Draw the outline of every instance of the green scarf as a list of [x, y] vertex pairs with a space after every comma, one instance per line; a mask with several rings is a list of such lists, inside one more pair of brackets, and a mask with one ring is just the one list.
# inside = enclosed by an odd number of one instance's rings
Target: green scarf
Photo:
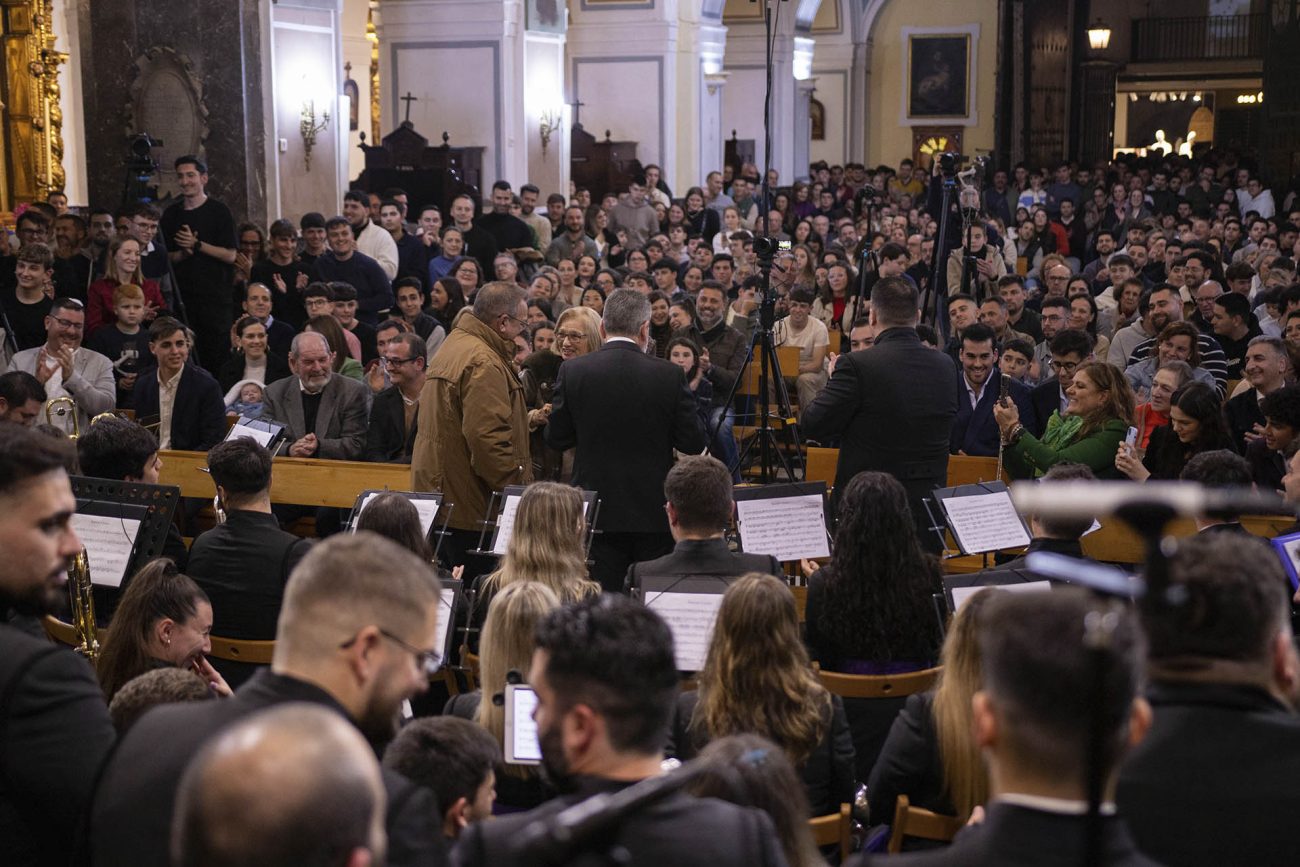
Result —
[[1084, 421], [1082, 416], [1062, 416], [1058, 411], [1054, 411], [1048, 422], [1041, 441], [1042, 443], [1055, 451], [1060, 451], [1070, 444], [1078, 435], [1083, 426]]

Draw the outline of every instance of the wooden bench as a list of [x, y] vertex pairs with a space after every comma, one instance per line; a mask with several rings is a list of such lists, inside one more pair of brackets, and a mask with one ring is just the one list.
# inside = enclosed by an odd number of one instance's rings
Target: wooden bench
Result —
[[[283, 457], [275, 457], [273, 461], [271, 503], [351, 508], [361, 491], [371, 489], [409, 490], [411, 486], [411, 469], [409, 465]], [[207, 459], [205, 452], [165, 450], [159, 453], [163, 463], [159, 483], [180, 486], [182, 496], [204, 499], [212, 498], [215, 492], [211, 478], [206, 471]]]

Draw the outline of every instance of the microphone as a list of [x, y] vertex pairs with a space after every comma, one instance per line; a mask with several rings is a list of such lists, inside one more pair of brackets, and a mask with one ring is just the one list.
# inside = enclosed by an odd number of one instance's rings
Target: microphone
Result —
[[1044, 518], [1077, 519], [1154, 509], [1185, 517], [1250, 514], [1267, 515], [1297, 515], [1297, 508], [1275, 492], [1258, 491], [1250, 487], [1210, 488], [1194, 482], [1173, 481], [1136, 484], [1130, 481], [1041, 481], [1015, 483], [1010, 490], [1017, 510]]

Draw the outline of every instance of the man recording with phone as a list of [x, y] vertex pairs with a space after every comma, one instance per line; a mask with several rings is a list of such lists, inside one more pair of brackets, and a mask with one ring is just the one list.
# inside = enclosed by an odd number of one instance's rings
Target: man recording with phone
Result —
[[993, 415], [994, 401], [1006, 399], [1013, 401], [1023, 414], [1032, 410], [1027, 387], [998, 372], [998, 345], [991, 329], [987, 325], [976, 323], [962, 331], [959, 357], [960, 370], [958, 377], [960, 384], [957, 414], [951, 431], [950, 446], [952, 454], [975, 456], [997, 456], [1000, 442], [999, 430]]

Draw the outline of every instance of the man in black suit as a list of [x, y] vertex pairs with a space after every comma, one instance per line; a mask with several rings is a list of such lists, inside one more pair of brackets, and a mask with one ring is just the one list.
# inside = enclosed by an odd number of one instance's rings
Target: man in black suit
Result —
[[1036, 437], [1041, 437], [1053, 412], [1063, 412], [1067, 403], [1066, 390], [1071, 383], [1075, 372], [1082, 363], [1091, 359], [1093, 348], [1092, 340], [1084, 331], [1066, 329], [1057, 333], [1050, 343], [1052, 365], [1055, 375], [1042, 382], [1030, 392], [1031, 416], [1025, 416], [1022, 410], [1022, 420], [1026, 428]]
[[607, 592], [619, 593], [630, 564], [667, 554], [674, 544], [662, 506], [662, 487], [677, 451], [697, 455], [707, 447], [707, 436], [681, 369], [645, 353], [649, 338], [650, 303], [645, 296], [634, 290], [614, 290], [606, 300], [600, 333], [606, 344], [599, 351], [565, 362], [555, 383], [551, 414], [545, 429], [546, 443], [556, 451], [575, 447], [573, 485], [597, 492], [602, 500], [598, 529], [592, 545], [593, 575]]
[[1250, 383], [1251, 388], [1227, 400], [1224, 409], [1238, 451], [1244, 453], [1248, 445], [1263, 434], [1266, 420], [1260, 405], [1262, 399], [1286, 385], [1286, 376], [1289, 366], [1289, 357], [1285, 344], [1278, 338], [1259, 336], [1251, 340], [1246, 350], [1244, 361], [1244, 377]]
[[927, 350], [914, 330], [918, 316], [917, 288], [902, 278], [884, 278], [875, 285], [870, 302], [870, 321], [876, 333], [873, 349], [839, 356], [828, 384], [805, 410], [800, 423], [807, 437], [817, 440], [841, 439], [834, 490], [839, 491], [858, 473], [869, 469], [895, 475], [907, 491], [922, 544], [936, 551], [939, 546], [922, 502], [936, 488], [946, 484], [951, 431], [959, 407], [956, 366], [946, 354]]
[[[993, 406], [1001, 394], [1001, 376], [998, 370], [998, 344], [992, 328], [977, 322], [966, 328], [960, 338], [958, 408], [950, 439], [950, 453], [973, 456], [995, 456], [999, 453], [1000, 433], [993, 415]], [[1008, 395], [1016, 404], [1023, 416], [1030, 414], [1029, 389], [1019, 382], [1008, 380]]]
[[[213, 609], [212, 633], [227, 638], [266, 640], [274, 639], [284, 591], [291, 572], [310, 549], [311, 542], [283, 531], [272, 512], [270, 500], [272, 461], [269, 451], [250, 438], [239, 438], [218, 444], [208, 452], [207, 465], [227, 520], [200, 534], [192, 544], [187, 572], [207, 593]], [[236, 687], [256, 670], [249, 664], [219, 661], [214, 663], [232, 687]]]
[[[174, 863], [218, 867], [258, 864], [272, 865], [365, 864], [382, 861], [383, 786], [376, 758], [355, 728], [328, 709], [300, 704], [290, 704], [260, 712], [231, 726], [204, 749], [186, 772], [178, 799], [173, 839]], [[267, 792], [274, 792], [274, 800], [268, 804]]]
[[133, 408], [140, 423], [157, 430], [161, 449], [204, 451], [221, 441], [226, 432], [225, 409], [220, 386], [212, 375], [201, 368], [189, 363], [190, 345], [183, 325], [175, 319], [164, 317], [155, 321], [149, 328], [149, 346], [158, 366], [140, 376], [133, 391]]
[[732, 478], [725, 464], [709, 455], [683, 457], [670, 470], [664, 482], [665, 509], [670, 530], [676, 544], [672, 553], [651, 561], [633, 564], [628, 571], [624, 589], [626, 593], [640, 588], [640, 577], [716, 576], [730, 578], [756, 572], [781, 577], [780, 563], [771, 555], [732, 553], [728, 548], [724, 535], [734, 513]]
[[[287, 587], [271, 670], [260, 671], [228, 700], [168, 705], [147, 712], [129, 731], [104, 767], [94, 797], [89, 833], [96, 867], [167, 867], [169, 833], [181, 776], [195, 754], [214, 736], [261, 709], [294, 701], [319, 706], [355, 724], [378, 753], [394, 733], [394, 723], [403, 701], [427, 688], [429, 674], [440, 664], [436, 648], [438, 583], [429, 565], [391, 541], [365, 532], [335, 537], [317, 546], [296, 568]], [[431, 793], [387, 770], [384, 774], [389, 865], [433, 865], [446, 863]]]
[[416, 334], [407, 332], [398, 334], [381, 349], [381, 362], [392, 384], [374, 397], [371, 409], [364, 459], [370, 461], [409, 464], [416, 436], [420, 394], [424, 386], [427, 357], [427, 344]]
[[[594, 796], [624, 791], [637, 782], [659, 776], [677, 689], [673, 642], [668, 626], [651, 610], [621, 595], [605, 594], [552, 611], [536, 628], [536, 647], [527, 681], [537, 693], [536, 720], [543, 764], [549, 777], [571, 793], [526, 813], [497, 817], [494, 821], [471, 824], [460, 834], [454, 861], [462, 867], [538, 864], [537, 853], [519, 850], [520, 832]], [[627, 863], [672, 865], [676, 867], [764, 867], [786, 863], [767, 814], [708, 798], [694, 798], [678, 791], [624, 818], [590, 850], [577, 849], [562, 863], [586, 863], [581, 855], [605, 853], [618, 846], [629, 855]]]
[[[972, 699], [972, 732], [988, 763], [990, 797], [984, 822], [963, 832], [948, 849], [850, 862], [857, 865], [886, 864], [902, 867], [993, 867], [997, 865], [1078, 866], [1087, 849], [1088, 754], [1094, 725], [1099, 723], [1106, 748], [1103, 760], [1103, 798], [1098, 857], [1092, 862], [1117, 867], [1156, 867], [1156, 863], [1138, 852], [1122, 818], [1111, 807], [1119, 764], [1131, 745], [1140, 741], [1150, 722], [1151, 708], [1137, 692], [1142, 679], [1141, 637], [1136, 614], [1070, 587], [1053, 592], [997, 593], [984, 604], [980, 633], [984, 686]], [[1090, 647], [1089, 624], [1104, 620], [1106, 643]], [[1104, 663], [1106, 675], [1100, 692], [1094, 685], [1094, 664]]]
[[1229, 534], [1183, 539], [1169, 564], [1171, 583], [1185, 589], [1190, 599], [1181, 607], [1142, 608], [1142, 619], [1149, 639], [1150, 683], [1147, 693], [1155, 714], [1150, 734], [1121, 768], [1117, 801], [1141, 850], [1166, 864], [1199, 865], [1300, 863], [1300, 839], [1285, 819], [1300, 811], [1300, 719], [1296, 713], [1300, 672], [1289, 617], [1289, 586], [1275, 554], [1264, 541], [1245, 535]]
[[71, 863], [72, 833], [89, 801], [97, 771], [115, 738], [102, 693], [90, 664], [67, 648], [50, 643], [33, 619], [55, 609], [68, 598], [64, 589], [66, 562], [83, 547], [70, 523], [76, 505], [64, 467], [73, 455], [70, 445], [13, 423], [0, 422], [0, 587], [0, 747], [0, 837], [5, 865], [63, 865]]

